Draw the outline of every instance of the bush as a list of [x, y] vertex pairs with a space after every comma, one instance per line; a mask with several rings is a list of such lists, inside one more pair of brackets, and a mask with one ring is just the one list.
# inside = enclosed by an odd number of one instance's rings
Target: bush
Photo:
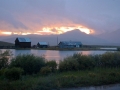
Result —
[[95, 67], [95, 62], [92, 56], [91, 55], [85, 56], [87, 55], [82, 55], [81, 53], [79, 54], [75, 54], [72, 56], [70, 56], [66, 58], [62, 61], [60, 62], [59, 66], [59, 70], [62, 71], [67, 71], [78, 70], [82, 70], [91, 69]]
[[0, 72], [0, 76], [3, 76], [4, 75], [5, 69], [1, 69]]
[[50, 67], [52, 72], [54, 72], [56, 70], [57, 66], [57, 65], [56, 61], [55, 61], [51, 60], [53, 61], [48, 61], [46, 62], [46, 66]]
[[101, 67], [120, 67], [120, 52], [106, 52], [106, 53], [101, 55], [101, 58], [99, 62], [101, 63], [100, 66]]
[[4, 51], [3, 54], [1, 50], [0, 52], [0, 69], [4, 68], [8, 66], [8, 63], [9, 57], [7, 57], [12, 55], [12, 53], [8, 50]]
[[71, 56], [66, 58], [62, 61], [60, 61], [59, 66], [59, 70], [62, 71], [66, 71], [79, 70], [79, 65], [78, 61], [74, 58], [72, 58]]
[[7, 69], [6, 68], [4, 73], [5, 77], [9, 80], [16, 80], [20, 79], [21, 76], [23, 72], [23, 69], [14, 67], [13, 68]]
[[26, 75], [27, 74], [31, 74], [38, 73], [43, 66], [45, 66], [45, 59], [46, 58], [42, 57], [35, 56], [31, 54], [27, 55], [26, 54], [24, 55], [19, 55], [12, 59], [11, 62], [10, 67], [19, 67], [23, 69]]
[[44, 75], [49, 75], [47, 74], [51, 73], [51, 68], [47, 66], [43, 67], [42, 67], [40, 71], [40, 73]]
[[91, 69], [94, 68], [95, 64], [95, 62], [91, 55], [86, 56], [88, 55], [83, 55], [80, 53], [81, 54], [77, 53], [79, 54], [75, 54], [74, 53], [73, 58], [77, 59], [77, 60], [79, 64], [79, 70]]
[[1, 57], [0, 60], [0, 69], [5, 68], [8, 66], [8, 58], [6, 57]]

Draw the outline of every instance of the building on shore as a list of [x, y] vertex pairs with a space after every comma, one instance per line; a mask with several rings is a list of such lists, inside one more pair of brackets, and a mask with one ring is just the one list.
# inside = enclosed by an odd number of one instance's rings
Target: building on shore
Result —
[[38, 42], [37, 45], [39, 48], [48, 48], [48, 46], [49, 46], [47, 42]]
[[59, 48], [78, 48], [82, 47], [82, 43], [78, 41], [60, 41], [60, 43], [58, 45]]
[[15, 47], [18, 48], [31, 48], [31, 42], [30, 38], [25, 38], [19, 37], [21, 38], [16, 38], [15, 43]]

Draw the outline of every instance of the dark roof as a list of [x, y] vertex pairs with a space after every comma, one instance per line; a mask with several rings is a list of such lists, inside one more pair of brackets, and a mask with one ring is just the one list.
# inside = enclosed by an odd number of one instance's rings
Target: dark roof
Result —
[[61, 41], [60, 43], [64, 44], [65, 45], [81, 45], [82, 43], [78, 41]]
[[18, 38], [19, 42], [30, 42], [32, 41], [28, 38]]
[[48, 43], [46, 42], [37, 42], [41, 45], [48, 45]]

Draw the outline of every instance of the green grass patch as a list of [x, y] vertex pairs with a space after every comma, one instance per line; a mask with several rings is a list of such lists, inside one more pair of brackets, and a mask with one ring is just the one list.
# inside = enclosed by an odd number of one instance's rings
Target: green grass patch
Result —
[[20, 80], [12, 81], [8, 81], [4, 79], [0, 80], [0, 84], [1, 90], [9, 90], [7, 89], [12, 90], [48, 90], [64, 88], [71, 87], [79, 87], [83, 86], [100, 85], [104, 85], [109, 84], [120, 83], [120, 68], [95, 68], [91, 70], [74, 71], [63, 72], [59, 72], [57, 73], [46, 75], [48, 76], [38, 75], [40, 74], [30, 76], [26, 75], [28, 76], [23, 76]]

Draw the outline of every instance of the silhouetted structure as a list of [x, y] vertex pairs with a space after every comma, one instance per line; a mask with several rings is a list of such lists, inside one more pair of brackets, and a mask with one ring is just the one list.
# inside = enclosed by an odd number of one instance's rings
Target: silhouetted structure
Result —
[[28, 38], [16, 38], [15, 43], [15, 47], [20, 48], [31, 48], [31, 40]]
[[58, 44], [59, 48], [78, 48], [82, 46], [82, 43], [78, 41], [62, 41]]
[[38, 46], [36, 45], [34, 45], [30, 47], [34, 48], [38, 48]]
[[37, 46], [40, 48], [47, 48], [48, 47], [48, 43], [46, 42], [38, 42]]

